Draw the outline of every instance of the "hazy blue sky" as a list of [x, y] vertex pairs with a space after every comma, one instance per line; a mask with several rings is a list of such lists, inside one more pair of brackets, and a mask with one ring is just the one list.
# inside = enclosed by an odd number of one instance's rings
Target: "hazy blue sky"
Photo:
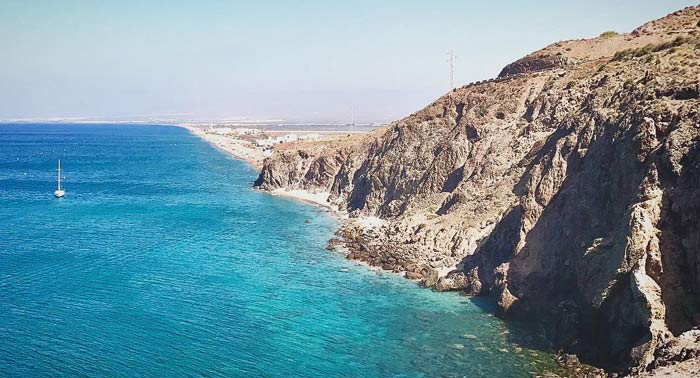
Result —
[[662, 0], [610, 1], [342, 1], [78, 1], [0, 0], [0, 118], [94, 116], [112, 117], [176, 113], [193, 118], [245, 116], [349, 121], [352, 105], [359, 121], [392, 120], [422, 108], [448, 89], [447, 51], [452, 49], [458, 57], [455, 70], [456, 84], [493, 77], [509, 62], [557, 40], [596, 36], [605, 29], [627, 32], [646, 21], [699, 1]]

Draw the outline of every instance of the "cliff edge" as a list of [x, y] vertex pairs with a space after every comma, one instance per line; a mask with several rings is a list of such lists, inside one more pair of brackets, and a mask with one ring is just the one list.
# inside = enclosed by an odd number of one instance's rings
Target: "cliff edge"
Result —
[[[700, 325], [700, 7], [689, 7], [642, 26], [631, 33], [556, 43], [506, 66], [497, 79], [461, 87], [417, 112], [368, 135], [356, 136], [332, 146], [305, 144], [278, 152], [266, 161], [255, 185], [263, 189], [302, 189], [314, 192], [330, 192], [329, 200], [352, 217], [375, 216], [384, 220], [370, 229], [350, 220], [340, 232], [350, 250], [349, 257], [401, 272], [439, 290], [463, 290], [474, 295], [493, 295], [503, 316], [531, 316], [547, 320], [554, 342], [581, 359], [612, 372], [639, 374], [700, 356], [697, 330]], [[687, 346], [673, 353], [679, 343]]]

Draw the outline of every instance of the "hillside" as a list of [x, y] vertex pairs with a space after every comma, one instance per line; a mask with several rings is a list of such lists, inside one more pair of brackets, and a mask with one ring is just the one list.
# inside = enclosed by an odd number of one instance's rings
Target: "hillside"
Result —
[[351, 257], [406, 274], [438, 290], [463, 290], [474, 295], [493, 295], [503, 316], [528, 316], [547, 321], [554, 342], [583, 360], [612, 372], [635, 373], [699, 356], [700, 296], [700, 7], [689, 7], [635, 29], [632, 33], [556, 43], [506, 66], [497, 79], [460, 87], [417, 112], [368, 135], [350, 137], [332, 145], [302, 144], [278, 152], [266, 160], [256, 186], [268, 190], [281, 188], [330, 193], [329, 201], [353, 218], [377, 216], [385, 222], [371, 229], [349, 220], [340, 232]]

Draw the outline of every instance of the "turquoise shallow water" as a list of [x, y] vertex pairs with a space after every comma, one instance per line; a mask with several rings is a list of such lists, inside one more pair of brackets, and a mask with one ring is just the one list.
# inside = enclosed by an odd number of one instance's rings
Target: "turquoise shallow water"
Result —
[[[527, 331], [507, 325], [483, 310], [489, 306], [453, 293], [435, 293], [390, 274], [380, 275], [323, 249], [338, 225], [331, 216], [317, 208], [254, 191], [249, 188], [256, 175], [253, 170], [179, 128], [158, 126], [100, 125], [24, 125], [0, 125], [0, 376], [72, 376], [389, 377], [520, 377], [552, 364], [550, 355], [527, 349], [537, 340]], [[66, 198], [58, 200], [51, 197], [55, 186], [55, 163], [61, 157]]]

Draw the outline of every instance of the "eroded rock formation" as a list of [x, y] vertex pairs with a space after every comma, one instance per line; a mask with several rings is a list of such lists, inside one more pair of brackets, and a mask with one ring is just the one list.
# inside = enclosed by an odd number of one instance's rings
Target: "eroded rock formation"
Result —
[[464, 290], [475, 295], [494, 295], [503, 315], [532, 315], [549, 320], [556, 342], [586, 361], [613, 371], [640, 372], [673, 360], [670, 345], [700, 325], [700, 7], [691, 7], [645, 25], [630, 34], [554, 44], [506, 67], [500, 75], [513, 77], [462, 88], [444, 96], [422, 110], [373, 133], [332, 146], [300, 145], [298, 149], [279, 152], [267, 160], [256, 185], [264, 189], [289, 188], [331, 192], [330, 201], [352, 217], [377, 216], [386, 222], [369, 230], [350, 221], [340, 232], [350, 249], [350, 257], [405, 274], [439, 290]]

